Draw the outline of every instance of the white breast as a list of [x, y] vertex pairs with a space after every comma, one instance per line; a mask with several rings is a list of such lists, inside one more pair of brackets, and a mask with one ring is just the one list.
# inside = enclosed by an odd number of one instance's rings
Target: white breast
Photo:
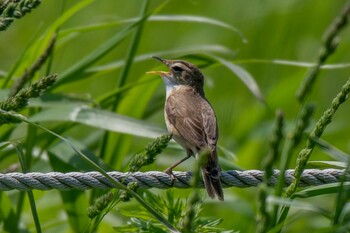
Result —
[[163, 80], [166, 87], [166, 97], [168, 97], [171, 93], [174, 90], [180, 88], [180, 85], [179, 85], [172, 81], [168, 79], [163, 77]]

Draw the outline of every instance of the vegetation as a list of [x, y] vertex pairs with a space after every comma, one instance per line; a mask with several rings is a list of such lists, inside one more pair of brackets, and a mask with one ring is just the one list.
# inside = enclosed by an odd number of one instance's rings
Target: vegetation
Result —
[[[350, 1], [274, 1], [254, 1], [224, 0], [214, 1], [160, 0], [98, 1], [90, 0], [74, 1], [0, 0], [0, 172], [41, 172], [100, 171], [120, 189], [113, 190], [0, 192], [0, 226], [2, 232], [264, 232], [346, 232], [350, 231], [349, 216], [349, 183], [344, 179], [336, 184], [299, 188], [300, 176], [303, 170], [309, 168], [341, 168], [347, 174], [349, 165], [349, 104], [346, 100], [350, 91], [349, 69], [350, 31], [348, 25], [350, 14]], [[242, 169], [257, 169], [267, 171], [260, 187], [243, 189], [233, 188], [225, 189], [225, 201], [209, 200], [204, 190], [191, 189], [181, 190], [141, 190], [133, 183], [126, 186], [107, 175], [106, 171], [161, 171], [184, 156], [185, 152], [166, 135], [163, 113], [165, 91], [161, 79], [153, 75], [146, 75], [147, 71], [165, 69], [159, 63], [150, 58], [152, 55], [172, 59], [184, 59], [198, 65], [205, 75], [205, 91], [217, 115], [220, 133], [219, 142], [220, 163], [223, 170]], [[266, 184], [274, 169], [295, 169], [295, 179], [290, 187], [284, 187], [283, 176], [274, 188]], [[199, 182], [198, 163], [193, 158], [180, 165], [177, 170], [194, 172], [194, 184]]]

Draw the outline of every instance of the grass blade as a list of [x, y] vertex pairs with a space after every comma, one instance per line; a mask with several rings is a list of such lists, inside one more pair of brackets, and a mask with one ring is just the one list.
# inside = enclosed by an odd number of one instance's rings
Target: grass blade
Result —
[[226, 67], [232, 72], [243, 82], [256, 98], [257, 98], [264, 103], [265, 103], [265, 101], [260, 89], [252, 75], [250, 74], [245, 70], [241, 67], [220, 57], [216, 56], [212, 54], [208, 54], [208, 56], [209, 56], [220, 63]]
[[315, 138], [310, 138], [311, 141], [317, 144], [320, 148], [322, 150], [333, 158], [340, 161], [347, 162], [350, 156], [350, 155], [342, 151], [325, 141], [320, 138], [313, 137]]
[[69, 83], [73, 81], [76, 81], [84, 77], [83, 71], [84, 71], [97, 61], [110, 52], [114, 48], [119, 45], [132, 30], [137, 26], [142, 23], [150, 17], [150, 15], [160, 10], [167, 2], [165, 2], [157, 8], [150, 13], [140, 18], [122, 30], [110, 39], [104, 43], [88, 55], [86, 56], [80, 61], [68, 69], [67, 71], [60, 75], [60, 79], [56, 83], [55, 88], [63, 84]]
[[7, 81], [11, 79], [13, 76], [26, 70], [27, 67], [34, 62], [45, 49], [50, 42], [51, 39], [58, 28], [78, 12], [85, 7], [93, 2], [93, 0], [85, 0], [79, 2], [65, 12], [51, 25], [40, 39], [36, 39], [36, 35], [32, 40], [32, 43], [28, 46], [21, 56], [19, 60], [15, 65], [13, 69], [9, 72], [7, 77], [6, 77], [4, 85], [6, 85]]
[[[213, 18], [205, 17], [201, 16], [187, 15], [180, 15], [175, 14], [171, 15], [154, 15], [149, 17], [148, 22], [182, 22], [197, 23], [206, 24], [219, 27], [226, 29], [238, 34], [241, 38], [244, 43], [247, 43], [248, 41], [244, 34], [236, 28], [231, 25]], [[62, 31], [62, 36], [66, 36], [72, 33], [81, 32], [87, 32], [104, 29], [116, 27], [125, 24], [133, 23], [137, 22], [140, 18], [129, 18], [131, 19], [120, 20], [122, 21], [103, 23], [90, 25], [86, 26], [67, 29]]]
[[[170, 53], [173, 57], [182, 56], [185, 54], [196, 54], [204, 52], [205, 53], [217, 53], [228, 56], [232, 56], [231, 57], [235, 55], [234, 51], [233, 51], [226, 47], [219, 45], [214, 45], [216, 44], [212, 45], [194, 45], [189, 47], [185, 47], [180, 49], [167, 50], [159, 52], [156, 52], [145, 54], [140, 55], [135, 57], [134, 62], [141, 62], [147, 60], [149, 60], [151, 56], [160, 56], [158, 57], [169, 56]], [[92, 73], [89, 75], [92, 75], [98, 72], [109, 72], [115, 69], [117, 69], [123, 67], [125, 63], [123, 60], [118, 60], [118, 61], [99, 66], [94, 67], [89, 69], [85, 72], [90, 73]]]
[[[41, 233], [42, 231], [42, 230], [38, 214], [36, 207], [33, 191], [29, 191], [25, 192], [27, 193], [31, 209], [33, 218], [35, 224], [36, 232]], [[23, 149], [20, 143], [13, 143], [13, 145], [16, 150], [18, 154], [20, 163], [21, 163], [22, 171], [26, 174], [29, 170], [28, 158], [26, 158], [24, 152], [23, 154]]]
[[[265, 64], [273, 64], [287, 66], [305, 68], [310, 68], [315, 66], [315, 63], [298, 61], [287, 60], [277, 59], [268, 60], [266, 59], [249, 59], [247, 60], [235, 60], [236, 65], [237, 64], [260, 64], [258, 63]], [[327, 64], [320, 66], [320, 69], [329, 70], [342, 69], [346, 69], [350, 67], [350, 63], [339, 63], [337, 64]]]
[[[338, 193], [340, 188], [342, 184], [340, 183], [335, 183], [331, 184], [327, 184], [309, 188], [303, 190], [298, 192], [294, 193], [293, 197], [296, 198], [308, 198], [323, 195], [327, 194], [331, 194]], [[350, 182], [344, 182], [343, 187], [344, 190], [350, 190]]]
[[[26, 119], [22, 116], [21, 115], [21, 120], [46, 132], [57, 137], [66, 143], [80, 156], [84, 159], [84, 161], [97, 171], [101, 173], [102, 174], [118, 188], [127, 192], [132, 196], [149, 212], [158, 220], [163, 224], [172, 232], [178, 232], [178, 230], [166, 219], [160, 214], [151, 206], [147, 203], [135, 192], [131, 190], [119, 182], [119, 181], [108, 175], [106, 171], [100, 167], [86, 156], [71, 143], [70, 142], [70, 141], [63, 137], [49, 130], [44, 127], [34, 123]], [[17, 114], [14, 116], [19, 117]]]
[[108, 111], [91, 108], [86, 106], [70, 104], [65, 104], [67, 105], [62, 105], [42, 111], [32, 117], [31, 116], [31, 121], [38, 122], [59, 121], [79, 123], [98, 128], [131, 135], [149, 138], [155, 138], [165, 133], [165, 131], [155, 126], [153, 126], [148, 123], [147, 124], [143, 121], [124, 116], [114, 113]]

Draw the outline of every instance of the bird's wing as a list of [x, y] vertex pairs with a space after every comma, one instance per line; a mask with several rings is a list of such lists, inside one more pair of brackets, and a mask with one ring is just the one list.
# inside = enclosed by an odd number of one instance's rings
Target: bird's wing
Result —
[[169, 122], [175, 129], [179, 135], [192, 145], [200, 149], [208, 146], [212, 149], [215, 149], [217, 138], [217, 131], [216, 118], [214, 113], [211, 107], [207, 101], [197, 94], [192, 92], [183, 92], [176, 94], [170, 95], [167, 99], [166, 109], [165, 109]]
[[218, 128], [215, 114], [212, 108], [209, 103], [206, 101], [201, 103], [201, 109], [203, 121], [203, 127], [205, 132], [207, 144], [211, 150], [215, 150], [218, 138]]

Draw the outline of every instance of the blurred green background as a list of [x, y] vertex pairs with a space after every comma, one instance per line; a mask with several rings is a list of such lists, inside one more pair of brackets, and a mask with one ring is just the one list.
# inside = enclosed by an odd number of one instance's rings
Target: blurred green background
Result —
[[[169, 59], [185, 59], [200, 66], [206, 78], [205, 92], [217, 115], [220, 135], [219, 141], [221, 161], [223, 170], [238, 168], [245, 169], [262, 169], [261, 164], [268, 151], [276, 109], [280, 109], [285, 113], [287, 134], [292, 128], [300, 107], [295, 97], [296, 92], [311, 65], [318, 56], [324, 32], [341, 10], [345, 2], [328, 0], [318, 1], [272, 1], [219, 0], [215, 1], [171, 0], [144, 23], [137, 48], [132, 43], [135, 33], [132, 29], [118, 45], [110, 49], [108, 54], [51, 89], [47, 95], [30, 103], [31, 108], [40, 107], [40, 111], [24, 111], [23, 115], [31, 115], [37, 121], [79, 145], [94, 156], [102, 158], [111, 169], [126, 171], [126, 164], [133, 155], [141, 151], [160, 132], [165, 132], [163, 113], [165, 89], [160, 79], [144, 73], [151, 70], [164, 69], [151, 55], [157, 55]], [[128, 20], [140, 16], [143, 2], [138, 0], [104, 0], [94, 1], [81, 9], [60, 26], [51, 66], [51, 73], [58, 73], [58, 80], [70, 69], [130, 24]], [[1, 83], [18, 62], [22, 64], [15, 71], [7, 90], [15, 78], [19, 76], [36, 60], [34, 42], [43, 37], [61, 15], [76, 5], [77, 1], [43, 1], [39, 7], [21, 19], [15, 21], [7, 30], [0, 33], [0, 59]], [[71, 116], [75, 110], [84, 106], [92, 106], [97, 109], [111, 110], [111, 105], [99, 102], [104, 95], [120, 90], [118, 84], [131, 46], [137, 49], [124, 83], [129, 89], [121, 92], [115, 113], [139, 120], [140, 125], [148, 126], [155, 134], [148, 137], [140, 137], [144, 129], [131, 128], [129, 133], [111, 131], [103, 154], [101, 154], [102, 140], [105, 134], [105, 128], [113, 127], [106, 116], [105, 126], [99, 126], [97, 122], [87, 123], [72, 123]], [[32, 150], [37, 156], [32, 165], [31, 172], [90, 170], [69, 162], [74, 155], [69, 148], [44, 132], [37, 131], [34, 139], [28, 137], [28, 128], [24, 125], [16, 126], [1, 126], [2, 139], [12, 141], [19, 140], [24, 144], [34, 142]], [[221, 227], [242, 232], [256, 232], [257, 188], [241, 189], [225, 189], [225, 203], [206, 198], [201, 215], [223, 219]], [[309, 131], [349, 77], [350, 39], [350, 30], [346, 28], [340, 35], [340, 43], [336, 51], [327, 62], [330, 66], [323, 68], [307, 101], [315, 103], [316, 109]], [[40, 220], [45, 232], [72, 232], [76, 230], [69, 221], [64, 196], [57, 191], [34, 192]], [[322, 138], [336, 147], [346, 152], [350, 152], [349, 133], [349, 106], [346, 102], [339, 110]], [[314, 231], [330, 225], [330, 220], [317, 212], [292, 208], [291, 215], [284, 232]], [[211, 63], [204, 59], [212, 54], [240, 67], [253, 77], [265, 101], [259, 100], [241, 80], [244, 76], [233, 72], [220, 62]], [[156, 163], [142, 169], [160, 171], [184, 156], [184, 151], [173, 142], [158, 158]], [[119, 214], [119, 210], [137, 208], [138, 204], [134, 201], [116, 206], [101, 223], [100, 233], [108, 231], [114, 226], [125, 223], [126, 219]], [[334, 195], [325, 195], [308, 199], [309, 204], [332, 211], [334, 207]], [[18, 161], [14, 151], [0, 151], [0, 170], [4, 171]], [[24, 229], [35, 230], [28, 204], [25, 199], [22, 220]], [[80, 211], [83, 221], [87, 221], [84, 215], [91, 192], [79, 196], [79, 203], [84, 203]], [[317, 148], [312, 155], [311, 160], [334, 160]], [[150, 12], [163, 4], [162, 0], [151, 0], [146, 12]], [[192, 190], [172, 190], [174, 196], [187, 197]], [[193, 159], [176, 168], [182, 171], [192, 170]], [[14, 202], [18, 199], [18, 192], [2, 193]], [[43, 67], [36, 77], [44, 76], [47, 69]], [[166, 190], [151, 190], [163, 196]], [[295, 152], [290, 168], [294, 168], [296, 156]], [[69, 112], [65, 115], [61, 112], [65, 109]]]

